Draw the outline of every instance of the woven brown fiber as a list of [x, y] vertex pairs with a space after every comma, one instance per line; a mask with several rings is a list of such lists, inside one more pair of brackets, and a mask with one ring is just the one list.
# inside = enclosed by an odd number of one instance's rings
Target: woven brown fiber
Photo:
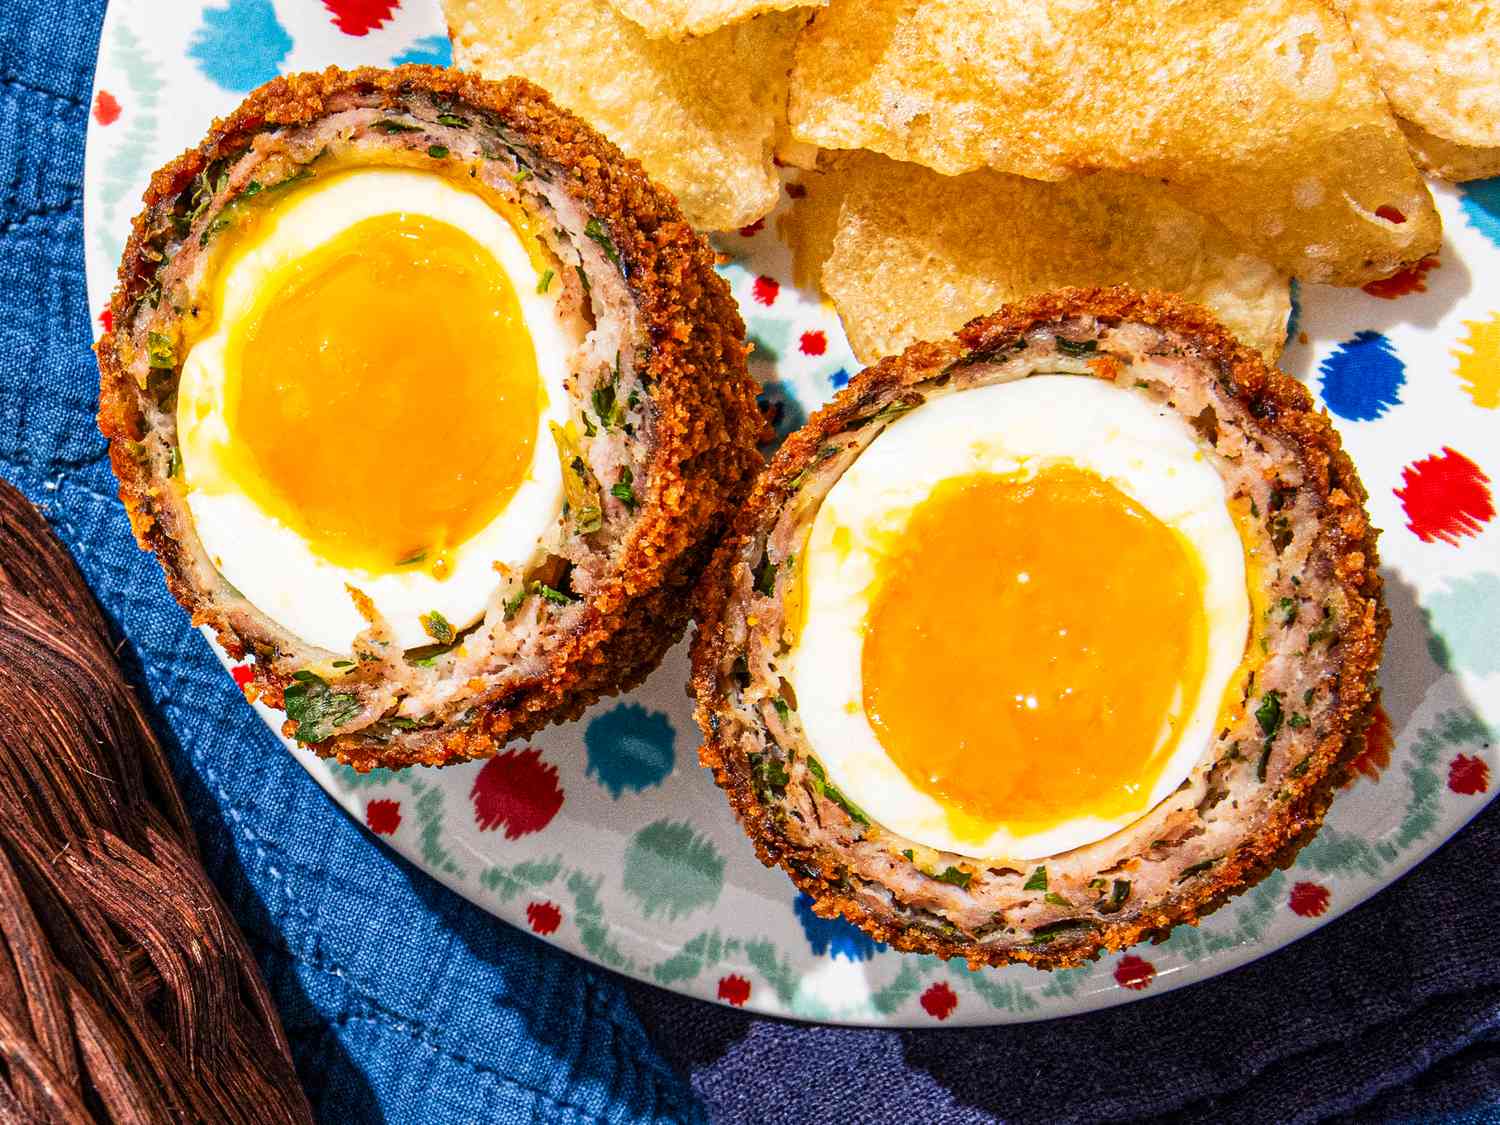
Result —
[[311, 1115], [292, 1068], [287, 1041], [244, 938], [202, 868], [191, 828], [160, 745], [116, 662], [107, 624], [67, 553], [25, 498], [0, 479], [0, 1122], [311, 1122]]

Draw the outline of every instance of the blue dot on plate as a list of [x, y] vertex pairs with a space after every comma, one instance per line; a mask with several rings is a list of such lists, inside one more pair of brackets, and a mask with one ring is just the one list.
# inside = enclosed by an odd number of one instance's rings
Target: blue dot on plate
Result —
[[392, 65], [399, 65], [409, 63], [425, 64], [443, 67], [451, 66], [452, 57], [451, 44], [446, 35], [435, 34], [421, 38], [415, 41], [403, 52], [392, 59]]
[[845, 368], [841, 367], [829, 374], [829, 380], [832, 387], [836, 389], [842, 388], [848, 384], [850, 380], [849, 374]]
[[1322, 396], [1329, 409], [1341, 418], [1358, 421], [1375, 420], [1400, 403], [1399, 392], [1405, 381], [1405, 366], [1386, 337], [1376, 331], [1366, 330], [1339, 344], [1319, 366], [1322, 377]]
[[794, 911], [814, 955], [828, 955], [833, 958], [842, 957], [851, 961], [864, 961], [872, 959], [877, 952], [885, 951], [886, 946], [876, 941], [842, 918], [824, 919], [812, 911], [812, 899], [805, 893], [799, 893], [794, 903]]
[[675, 760], [675, 730], [666, 714], [630, 703], [617, 705], [589, 721], [584, 738], [588, 761], [586, 773], [598, 780], [616, 800], [627, 790], [638, 792], [661, 783], [672, 771]]
[[1486, 180], [1472, 182], [1462, 185], [1462, 207], [1469, 222], [1495, 246], [1500, 247], [1500, 177]]
[[193, 32], [187, 52], [204, 76], [217, 85], [232, 92], [247, 92], [277, 76], [281, 63], [292, 49], [293, 41], [278, 19], [270, 0], [229, 0], [224, 5], [203, 9], [203, 23]]

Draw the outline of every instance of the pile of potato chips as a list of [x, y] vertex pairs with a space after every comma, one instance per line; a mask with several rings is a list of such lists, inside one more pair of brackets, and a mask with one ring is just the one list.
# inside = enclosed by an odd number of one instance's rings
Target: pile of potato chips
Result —
[[1420, 169], [1456, 180], [1500, 173], [1500, 0], [549, 0], [444, 0], [457, 65], [493, 77], [522, 74], [599, 128], [679, 198], [690, 221], [707, 231], [740, 228], [769, 213], [781, 194], [776, 162], [802, 166], [805, 194], [785, 223], [801, 269], [835, 301], [857, 355], [868, 361], [922, 338], [936, 338], [1013, 298], [1060, 285], [1129, 284], [1178, 292], [1209, 307], [1244, 340], [1274, 359], [1283, 344], [1290, 278], [1355, 286], [1388, 275], [1438, 249], [1441, 223]]

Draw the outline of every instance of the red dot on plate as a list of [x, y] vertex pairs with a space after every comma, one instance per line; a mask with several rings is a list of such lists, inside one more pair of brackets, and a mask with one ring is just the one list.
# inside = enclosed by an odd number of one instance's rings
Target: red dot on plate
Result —
[[562, 916], [559, 907], [548, 900], [547, 902], [532, 902], [527, 906], [526, 913], [528, 923], [534, 932], [543, 936], [552, 934], [560, 927]]
[[113, 332], [113, 317], [111, 308], [107, 307], [100, 312], [98, 319], [105, 333]]
[[718, 983], [717, 995], [720, 1000], [737, 1007], [744, 1006], [751, 993], [751, 983], [745, 978], [737, 974], [730, 974], [721, 978]]
[[1487, 475], [1470, 459], [1446, 446], [1442, 452], [1415, 462], [1402, 470], [1402, 487], [1394, 490], [1408, 516], [1408, 528], [1424, 542], [1440, 540], [1457, 547], [1460, 537], [1476, 535], [1496, 514]]
[[489, 761], [476, 776], [471, 792], [478, 827], [485, 831], [503, 827], [505, 839], [513, 839], [542, 830], [550, 823], [563, 804], [564, 793], [559, 784], [556, 768], [542, 760], [540, 752], [532, 747], [502, 753]]
[[358, 37], [382, 26], [400, 5], [400, 0], [323, 0], [325, 8], [333, 15], [333, 24], [346, 34]]
[[1293, 912], [1304, 917], [1317, 917], [1326, 912], [1331, 898], [1330, 890], [1322, 885], [1310, 882], [1298, 882], [1291, 890], [1288, 903]]
[[95, 119], [100, 126], [107, 126], [112, 124], [120, 118], [121, 110], [120, 103], [110, 92], [101, 89], [96, 96], [93, 111]]
[[939, 1020], [945, 1020], [957, 1008], [958, 998], [951, 988], [944, 982], [937, 982], [924, 991], [918, 1000], [926, 1013]]
[[1489, 765], [1483, 758], [1462, 754], [1458, 754], [1449, 765], [1448, 787], [1454, 792], [1463, 795], [1474, 795], [1487, 792], [1489, 781]]
[[1137, 991], [1142, 991], [1148, 988], [1154, 978], [1156, 971], [1151, 963], [1133, 954], [1128, 954], [1121, 958], [1114, 971], [1114, 979], [1122, 987]]
[[780, 285], [776, 280], [765, 276], [758, 276], [753, 283], [753, 295], [755, 300], [763, 305], [768, 306], [772, 305], [778, 297]]
[[827, 346], [826, 334], [821, 329], [801, 333], [800, 342], [800, 350], [805, 354], [811, 356], [820, 356], [825, 353]]
[[377, 799], [369, 802], [366, 807], [365, 814], [367, 824], [371, 831], [380, 835], [390, 835], [397, 830], [401, 822], [400, 802], [392, 799]]
[[247, 685], [251, 682], [253, 675], [252, 665], [248, 664], [241, 664], [232, 667], [230, 673], [236, 684], [243, 689]]

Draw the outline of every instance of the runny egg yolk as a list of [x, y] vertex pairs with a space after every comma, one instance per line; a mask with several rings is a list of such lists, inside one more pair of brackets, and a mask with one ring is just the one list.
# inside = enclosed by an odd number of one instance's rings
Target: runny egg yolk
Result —
[[515, 292], [501, 263], [472, 237], [449, 223], [409, 213], [389, 213], [362, 220], [280, 270], [256, 308], [232, 332], [227, 351], [226, 411], [232, 469], [257, 504], [302, 536], [316, 553], [333, 563], [378, 573], [425, 560], [430, 564], [486, 526], [502, 510], [528, 474], [543, 396], [535, 354]]
[[884, 750], [914, 785], [944, 807], [955, 836], [982, 840], [1000, 823], [1018, 832], [1091, 815], [1105, 818], [1142, 810], [1176, 743], [1173, 728], [1191, 710], [1204, 678], [1206, 632], [1201, 567], [1183, 537], [1103, 478], [1068, 464], [1056, 464], [1028, 479], [984, 473], [945, 479], [913, 510], [898, 547], [883, 558], [866, 620], [861, 660], [864, 710]]

